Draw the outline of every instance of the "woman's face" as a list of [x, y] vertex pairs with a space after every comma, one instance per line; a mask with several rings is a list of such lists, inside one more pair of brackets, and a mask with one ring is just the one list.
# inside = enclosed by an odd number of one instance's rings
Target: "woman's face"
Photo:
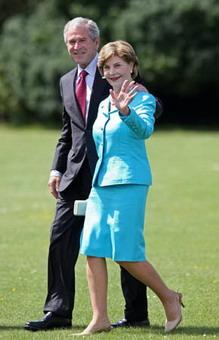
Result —
[[117, 56], [111, 56], [106, 62], [103, 67], [103, 75], [112, 87], [115, 92], [119, 91], [125, 79], [130, 81], [133, 79], [132, 78], [131, 74], [133, 70], [133, 63], [128, 63], [121, 58]]

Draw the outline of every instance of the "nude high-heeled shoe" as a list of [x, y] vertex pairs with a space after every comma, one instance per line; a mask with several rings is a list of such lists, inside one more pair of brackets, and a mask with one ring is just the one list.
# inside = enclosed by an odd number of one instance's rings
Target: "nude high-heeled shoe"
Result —
[[182, 301], [182, 295], [181, 293], [177, 293], [176, 298], [177, 301], [176, 302], [178, 305], [178, 317], [174, 320], [170, 321], [166, 321], [165, 326], [165, 333], [167, 333], [171, 332], [176, 329], [179, 324], [180, 324], [182, 320], [182, 316], [181, 307], [185, 307]]

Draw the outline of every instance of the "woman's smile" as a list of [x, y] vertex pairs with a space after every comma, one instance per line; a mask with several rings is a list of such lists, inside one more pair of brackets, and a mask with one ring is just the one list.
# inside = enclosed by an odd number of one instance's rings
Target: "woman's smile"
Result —
[[115, 90], [119, 90], [123, 84], [124, 80], [128, 80], [130, 81], [132, 80], [131, 73], [133, 67], [132, 63], [128, 63], [121, 58], [117, 56], [111, 56], [106, 62], [104, 65], [103, 70], [103, 75], [114, 89]]
[[120, 76], [112, 76], [108, 78], [112, 81], [116, 81], [120, 79], [122, 77]]

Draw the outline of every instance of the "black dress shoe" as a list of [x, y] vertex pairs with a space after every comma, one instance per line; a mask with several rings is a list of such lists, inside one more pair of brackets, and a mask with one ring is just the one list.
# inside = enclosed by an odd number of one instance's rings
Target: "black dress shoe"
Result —
[[150, 325], [150, 323], [148, 319], [143, 320], [139, 321], [131, 321], [124, 319], [122, 319], [117, 322], [112, 324], [113, 329], [114, 328], [121, 327], [149, 327]]
[[72, 326], [72, 324], [71, 319], [66, 318], [56, 315], [52, 312], [49, 312], [45, 314], [45, 315], [41, 320], [31, 321], [27, 322], [24, 327], [26, 330], [35, 331], [45, 330], [57, 328], [68, 328]]

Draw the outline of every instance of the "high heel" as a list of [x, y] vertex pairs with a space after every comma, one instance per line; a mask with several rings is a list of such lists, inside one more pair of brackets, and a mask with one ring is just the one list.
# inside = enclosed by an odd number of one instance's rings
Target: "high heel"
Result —
[[178, 307], [179, 311], [178, 316], [175, 320], [170, 321], [166, 321], [165, 326], [165, 333], [167, 333], [171, 332], [176, 329], [179, 324], [180, 324], [182, 320], [182, 316], [181, 307], [185, 307], [182, 301], [182, 295], [181, 293], [177, 293], [177, 297], [176, 295]]

